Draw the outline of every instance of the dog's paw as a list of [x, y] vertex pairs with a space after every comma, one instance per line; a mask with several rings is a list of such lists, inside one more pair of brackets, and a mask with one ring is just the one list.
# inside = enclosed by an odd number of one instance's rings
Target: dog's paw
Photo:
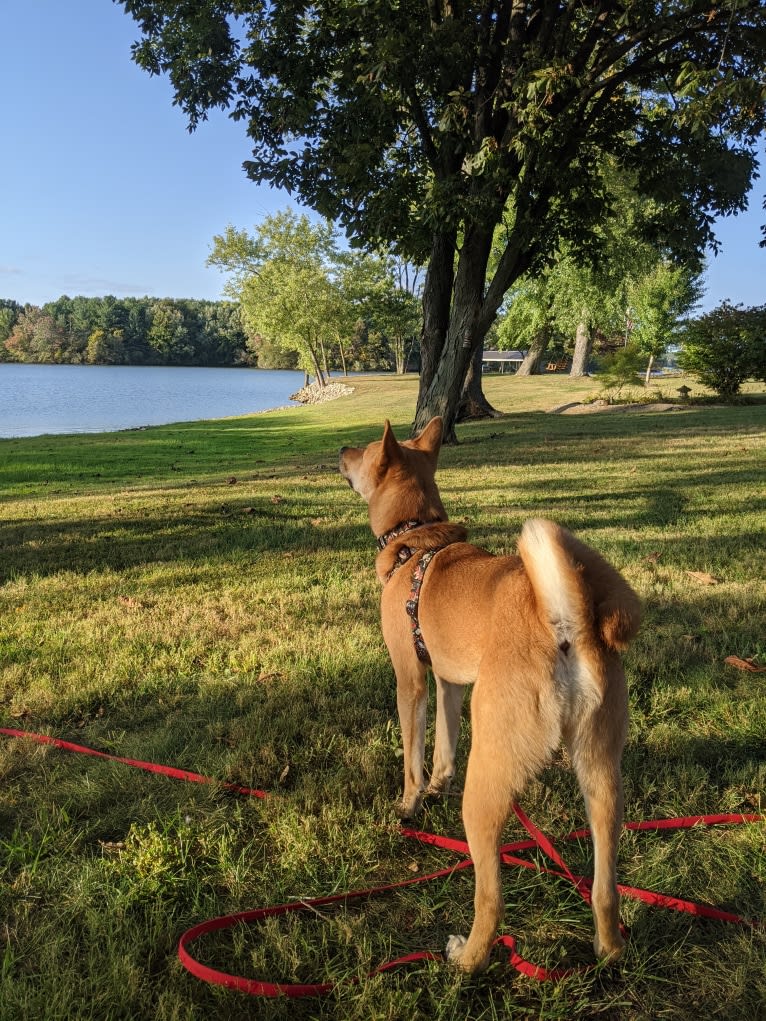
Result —
[[618, 960], [622, 955], [625, 945], [625, 941], [620, 933], [617, 931], [608, 943], [600, 941], [598, 935], [594, 939], [594, 950], [597, 958], [604, 963], [612, 963]]
[[454, 934], [449, 936], [445, 951], [445, 955], [448, 962], [459, 965], [461, 955], [467, 941], [466, 937]]
[[451, 785], [452, 777], [437, 778], [433, 777], [430, 781], [424, 795], [434, 797], [442, 796], [446, 797], [449, 793]]
[[397, 813], [402, 822], [406, 823], [413, 822], [419, 813], [422, 803], [422, 794], [418, 794], [408, 798], [403, 798], [399, 803], [397, 807]]

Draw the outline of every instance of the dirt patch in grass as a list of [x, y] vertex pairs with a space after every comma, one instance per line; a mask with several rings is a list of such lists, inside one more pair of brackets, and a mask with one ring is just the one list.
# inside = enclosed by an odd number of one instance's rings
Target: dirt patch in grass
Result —
[[549, 414], [564, 414], [568, 415], [602, 413], [626, 413], [633, 412], [656, 413], [688, 410], [689, 406], [665, 402], [641, 403], [611, 404], [605, 401], [596, 401], [589, 403], [574, 402], [558, 406], [550, 410]]

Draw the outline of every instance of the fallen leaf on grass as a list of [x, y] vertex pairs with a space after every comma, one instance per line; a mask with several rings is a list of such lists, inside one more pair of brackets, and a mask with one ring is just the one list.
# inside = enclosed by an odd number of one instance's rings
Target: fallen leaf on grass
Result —
[[719, 583], [719, 579], [706, 572], [691, 571], [687, 570], [685, 573], [703, 585], [714, 585]]
[[724, 662], [740, 670], [759, 673], [766, 672], [766, 666], [757, 665], [752, 658], [748, 659], [743, 659], [734, 655], [732, 655], [725, 658]]
[[123, 841], [104, 841], [99, 839], [98, 842], [102, 849], [107, 853], [120, 851], [124, 849], [125, 845]]

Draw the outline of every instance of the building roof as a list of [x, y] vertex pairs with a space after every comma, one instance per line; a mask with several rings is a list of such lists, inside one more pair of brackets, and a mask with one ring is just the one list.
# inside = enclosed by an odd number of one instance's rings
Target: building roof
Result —
[[519, 362], [524, 360], [525, 353], [518, 350], [484, 350], [482, 357], [482, 361], [513, 362]]

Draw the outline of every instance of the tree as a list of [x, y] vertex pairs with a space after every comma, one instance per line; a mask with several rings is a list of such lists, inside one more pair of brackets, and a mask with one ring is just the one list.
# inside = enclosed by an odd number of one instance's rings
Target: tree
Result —
[[743, 382], [750, 377], [766, 381], [766, 305], [748, 308], [724, 302], [710, 312], [687, 323], [682, 335], [682, 351], [678, 361], [681, 367], [697, 376], [701, 382], [723, 397], [730, 398], [738, 393]]
[[20, 304], [10, 299], [0, 299], [0, 361], [6, 360], [10, 355], [5, 345], [11, 334], [21, 312], [22, 308]]
[[86, 354], [87, 361], [92, 364], [122, 364], [125, 360], [123, 331], [118, 329], [107, 331], [100, 327], [93, 330], [88, 339]]
[[630, 338], [637, 352], [643, 352], [648, 361], [647, 381], [653, 360], [663, 353], [681, 316], [687, 314], [700, 293], [696, 279], [702, 263], [686, 255], [684, 266], [673, 261], [678, 256], [666, 242], [650, 238], [650, 227], [659, 210], [659, 203], [646, 204], [637, 192], [634, 177], [618, 170], [609, 162], [601, 170], [607, 204], [614, 214], [594, 230], [597, 256], [589, 259], [580, 258], [571, 248], [562, 248], [556, 261], [540, 274], [525, 276], [513, 290], [499, 332], [503, 345], [530, 347], [527, 372], [539, 361], [551, 338], [557, 337], [565, 350], [572, 350], [571, 377], [586, 375], [597, 335], [609, 352], [618, 344], [625, 346]]
[[231, 278], [226, 286], [227, 293], [241, 301], [243, 320], [251, 335], [267, 338], [269, 342], [284, 350], [297, 352], [300, 367], [314, 375], [319, 386], [325, 386], [328, 370], [328, 347], [335, 336], [347, 326], [340, 292], [332, 274], [332, 261], [337, 255], [334, 230], [328, 223], [314, 224], [305, 216], [287, 210], [265, 218], [253, 235], [228, 227], [224, 235], [216, 236], [208, 263], [231, 273]]
[[[463, 3], [373, 0], [364, 4], [286, 0], [277, 5], [231, 0], [192, 5], [183, 0], [120, 0], [142, 29], [133, 57], [152, 74], [168, 72], [178, 103], [193, 128], [214, 106], [244, 121], [254, 149], [245, 165], [251, 179], [278, 185], [367, 245], [395, 245], [400, 253], [428, 266], [423, 295], [422, 368], [415, 427], [440, 412], [451, 435], [466, 372], [514, 281], [550, 262], [562, 241], [587, 252], [594, 228], [606, 215], [599, 169], [606, 156], [637, 173], [640, 195], [674, 200], [674, 216], [654, 224], [676, 248], [698, 254], [712, 238], [712, 217], [742, 208], [756, 165], [756, 142], [766, 123], [762, 76], [766, 34], [766, 11], [761, 0], [640, 0], [624, 5], [605, 0], [467, 0]], [[504, 249], [489, 282], [486, 273], [495, 227], [505, 223]]]
[[688, 313], [698, 300], [702, 289], [687, 267], [674, 267], [666, 259], [660, 259], [655, 265], [639, 278], [629, 282], [627, 289], [627, 300], [633, 325], [631, 339], [646, 360], [645, 385], [649, 385], [654, 361], [663, 355], [678, 329], [679, 319]]
[[[348, 332], [360, 335], [357, 324], [364, 323], [364, 332], [368, 337], [377, 336], [383, 349], [387, 346], [397, 374], [404, 374], [420, 325], [420, 304], [417, 297], [418, 281], [418, 269], [389, 255], [365, 255], [356, 251], [339, 255], [340, 274], [338, 279], [354, 328]], [[380, 354], [375, 360], [380, 362]]]
[[170, 300], [157, 300], [151, 304], [151, 324], [148, 331], [147, 338], [149, 345], [163, 364], [188, 364], [191, 360], [191, 347], [183, 314], [180, 308]]
[[43, 310], [35, 306], [27, 305], [19, 316], [4, 346], [12, 360], [34, 363], [55, 363], [68, 361], [65, 356], [66, 348], [66, 333], [52, 316], [45, 314]]

